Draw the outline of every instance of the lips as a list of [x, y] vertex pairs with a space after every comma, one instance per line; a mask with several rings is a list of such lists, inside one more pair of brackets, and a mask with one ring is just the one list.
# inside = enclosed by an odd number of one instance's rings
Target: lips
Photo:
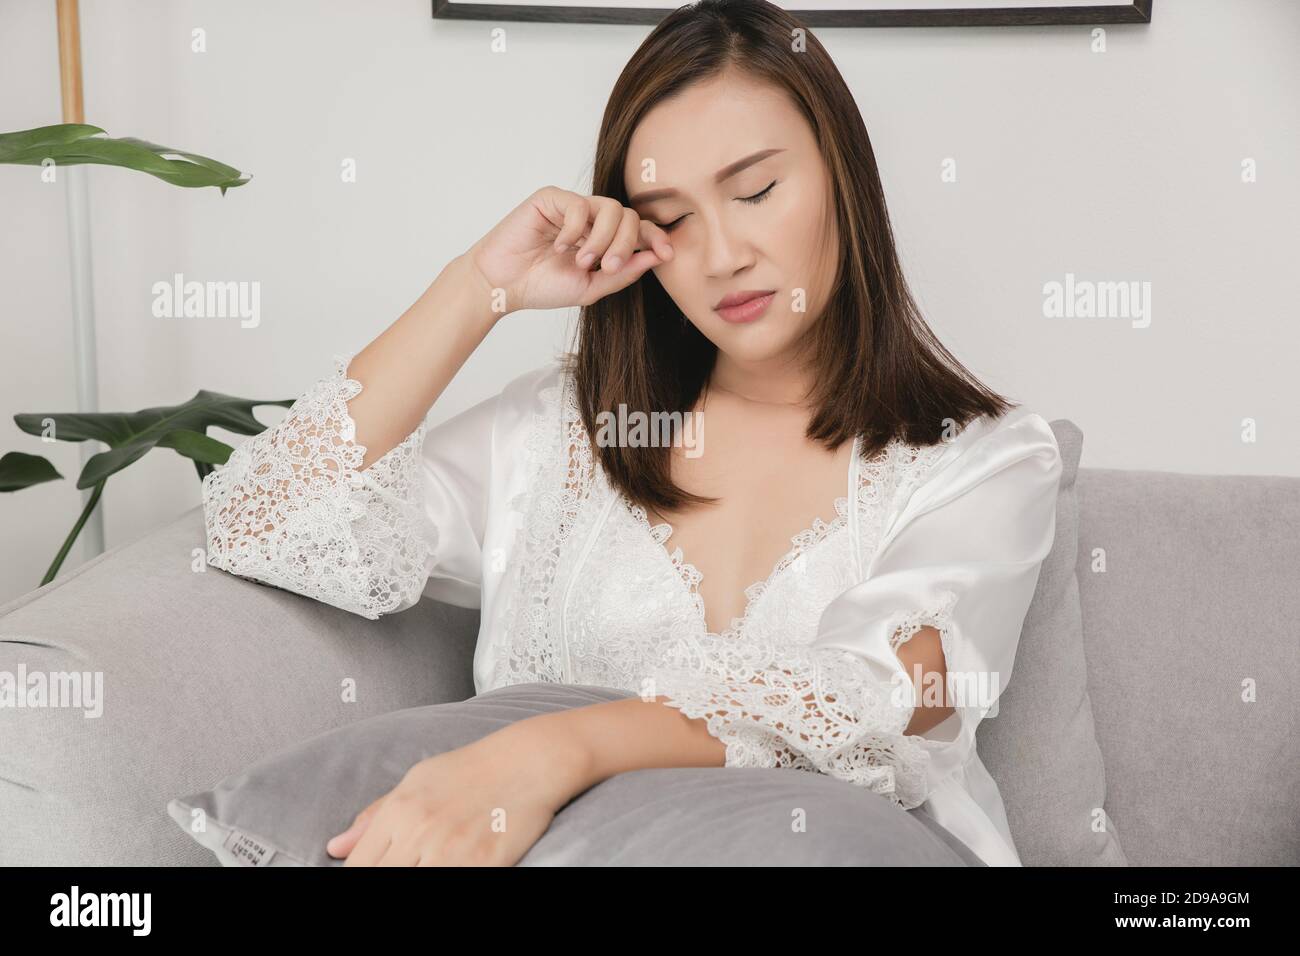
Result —
[[728, 294], [713, 307], [716, 309], [721, 309], [741, 305], [750, 300], [771, 294], [775, 290], [747, 290]]
[[748, 323], [756, 320], [764, 314], [775, 297], [775, 291], [746, 291], [729, 294], [715, 308], [716, 314], [728, 323]]

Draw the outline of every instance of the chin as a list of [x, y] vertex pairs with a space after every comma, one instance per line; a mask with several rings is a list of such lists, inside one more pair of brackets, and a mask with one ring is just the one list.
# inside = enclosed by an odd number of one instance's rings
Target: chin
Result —
[[738, 361], [749, 363], [759, 363], [776, 358], [789, 352], [793, 344], [789, 326], [779, 325], [780, 316], [765, 316], [753, 323], [732, 325], [720, 320], [716, 323], [721, 326], [711, 338], [721, 352]]

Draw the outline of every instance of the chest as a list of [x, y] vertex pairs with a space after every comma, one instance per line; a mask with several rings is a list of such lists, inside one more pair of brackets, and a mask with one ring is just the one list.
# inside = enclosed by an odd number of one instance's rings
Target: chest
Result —
[[777, 572], [780, 566], [844, 522], [846, 505], [852, 496], [850, 458], [856, 451], [856, 442], [845, 442], [833, 452], [801, 435], [770, 434], [765, 441], [737, 429], [711, 436], [703, 455], [691, 458], [676, 450], [671, 460], [673, 480], [686, 491], [716, 499], [712, 503], [691, 506], [668, 513], [645, 509], [646, 528], [676, 560], [701, 602], [707, 631], [721, 633], [746, 612], [748, 590]]
[[751, 535], [699, 553], [715, 556], [718, 569], [744, 549], [746, 541], [764, 540], [771, 549], [759, 564], [744, 563], [748, 582], [731, 573], [726, 579], [738, 592], [724, 610], [709, 607], [701, 587], [706, 575], [674, 541], [673, 526], [656, 520], [614, 488], [599, 468], [558, 556], [556, 599], [546, 605], [548, 646], [556, 650], [555, 680], [626, 688], [638, 692], [657, 661], [699, 640], [721, 640], [738, 659], [769, 659], [775, 647], [814, 640], [823, 611], [834, 598], [861, 580], [863, 567], [884, 529], [897, 473], [890, 465], [897, 452], [892, 445], [874, 464], [857, 457], [856, 441], [841, 448], [842, 473], [821, 490], [828, 496], [839, 490], [831, 507], [777, 543]]

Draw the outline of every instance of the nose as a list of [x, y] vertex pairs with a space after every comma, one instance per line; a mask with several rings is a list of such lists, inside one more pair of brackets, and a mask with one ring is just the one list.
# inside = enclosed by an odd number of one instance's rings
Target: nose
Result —
[[733, 223], [728, 223], [725, 216], [712, 208], [701, 213], [704, 226], [703, 270], [709, 278], [729, 279], [753, 263], [752, 247], [745, 237]]

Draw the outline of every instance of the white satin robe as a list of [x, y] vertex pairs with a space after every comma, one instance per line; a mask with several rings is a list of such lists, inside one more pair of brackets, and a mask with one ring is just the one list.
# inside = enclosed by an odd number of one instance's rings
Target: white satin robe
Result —
[[[482, 611], [473, 667], [476, 693], [525, 680], [595, 683], [665, 698], [727, 744], [726, 766], [785, 766], [826, 773], [866, 787], [905, 808], [922, 805], [989, 865], [1020, 865], [996, 784], [976, 753], [975, 732], [1010, 676], [1020, 631], [1054, 534], [1061, 456], [1048, 422], [1022, 405], [996, 420], [981, 417], [942, 444], [918, 449], [896, 441], [876, 465], [855, 453], [836, 522], [816, 521], [766, 580], [750, 588], [747, 612], [720, 635], [708, 632], [678, 552], [671, 558], [657, 541], [668, 526], [653, 529], [610, 487], [584, 438], [570, 386], [553, 362], [519, 376], [493, 397], [431, 429], [424, 423], [365, 471], [346, 402], [362, 389], [345, 375], [349, 358], [338, 356], [335, 370], [303, 393], [282, 422], [243, 443], [203, 483], [210, 566], [303, 594], [372, 619], [411, 607], [423, 596]], [[912, 682], [896, 653], [900, 643], [927, 624], [939, 630], [949, 673], [970, 682], [953, 715], [923, 735], [903, 735], [912, 714]]]

